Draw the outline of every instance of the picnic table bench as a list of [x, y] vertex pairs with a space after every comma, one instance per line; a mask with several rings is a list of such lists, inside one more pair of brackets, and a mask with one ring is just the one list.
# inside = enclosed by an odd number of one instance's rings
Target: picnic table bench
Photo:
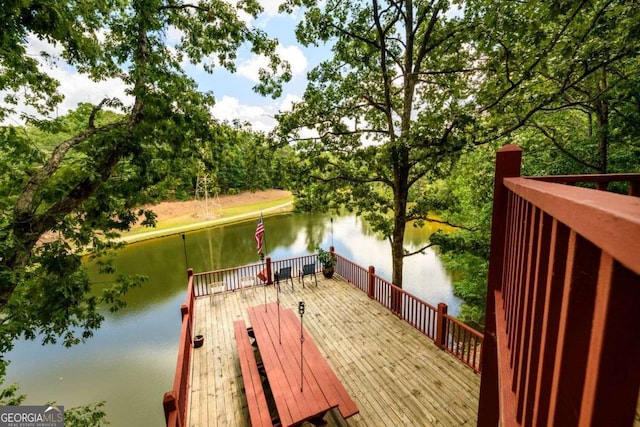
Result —
[[233, 323], [235, 336], [244, 386], [251, 423], [252, 426], [268, 426], [279, 425], [277, 420], [272, 419], [264, 391], [262, 381], [251, 343], [250, 342], [247, 328], [244, 320], [238, 320]]
[[[292, 310], [280, 307], [275, 303], [249, 308], [249, 316], [281, 423], [285, 426], [297, 426], [307, 420], [315, 424], [324, 424], [323, 418], [330, 409], [337, 408], [344, 419], [359, 413], [358, 408], [306, 330], [301, 327], [300, 320]], [[303, 339], [303, 357], [301, 362], [301, 332]]]

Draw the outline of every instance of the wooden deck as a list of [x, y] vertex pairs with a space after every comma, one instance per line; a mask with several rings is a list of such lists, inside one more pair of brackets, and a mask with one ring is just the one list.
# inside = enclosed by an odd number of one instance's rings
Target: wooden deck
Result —
[[[344, 421], [337, 410], [330, 411], [325, 418], [329, 426], [452, 426], [475, 425], [479, 391], [480, 376], [447, 353], [437, 348], [433, 342], [348, 283], [340, 279], [327, 280], [318, 275], [318, 286], [308, 284], [304, 290], [295, 278], [295, 291], [289, 285], [282, 286], [280, 297], [282, 306], [296, 310], [298, 301], [305, 300], [304, 325], [358, 406], [360, 413]], [[204, 346], [193, 351], [188, 426], [250, 426], [249, 418], [234, 336], [233, 321], [243, 319], [250, 325], [247, 307], [265, 303], [264, 288], [256, 287], [198, 298], [195, 305], [195, 334], [205, 335]], [[266, 297], [268, 303], [276, 300], [275, 287], [269, 285]]]

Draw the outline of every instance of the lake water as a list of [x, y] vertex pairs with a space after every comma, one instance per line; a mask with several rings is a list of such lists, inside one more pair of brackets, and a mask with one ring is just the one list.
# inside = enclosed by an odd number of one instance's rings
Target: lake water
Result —
[[[256, 220], [184, 234], [184, 239], [179, 235], [127, 245], [118, 255], [115, 265], [120, 272], [145, 274], [150, 279], [140, 288], [131, 290], [127, 296], [127, 307], [116, 314], [106, 313], [103, 325], [87, 343], [68, 349], [58, 345], [41, 346], [37, 341], [19, 341], [6, 358], [12, 361], [7, 372], [7, 384], [18, 381], [22, 392], [28, 395], [25, 404], [39, 405], [54, 401], [67, 407], [105, 400], [108, 419], [113, 426], [159, 426], [165, 424], [161, 402], [163, 394], [172, 387], [180, 325], [180, 306], [185, 300], [187, 265], [198, 272], [243, 265], [259, 262], [253, 238]], [[268, 255], [275, 260], [309, 254], [319, 245], [327, 250], [332, 243], [338, 253], [365, 267], [373, 265], [379, 275], [389, 280], [391, 276], [390, 245], [375, 235], [366, 224], [353, 216], [332, 218], [321, 214], [287, 214], [265, 218], [265, 244]], [[452, 295], [450, 280], [434, 251], [428, 249], [425, 255], [416, 255], [405, 260], [404, 289], [434, 305], [442, 301], [449, 305], [449, 314], [456, 315], [461, 302]], [[428, 241], [428, 232], [409, 227], [406, 237], [408, 249], [418, 249]], [[110, 278], [97, 275], [95, 266], [89, 263], [88, 268], [98, 288]]]

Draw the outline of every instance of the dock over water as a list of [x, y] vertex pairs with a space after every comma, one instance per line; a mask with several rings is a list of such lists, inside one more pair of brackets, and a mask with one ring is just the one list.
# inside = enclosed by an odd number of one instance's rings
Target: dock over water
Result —
[[[480, 376], [454, 357], [436, 346], [434, 342], [354, 286], [339, 277], [327, 279], [318, 274], [318, 286], [307, 278], [305, 289], [296, 277], [293, 291], [290, 283], [281, 283], [280, 304], [297, 312], [298, 301], [305, 301], [304, 326], [359, 408], [360, 413], [344, 421], [335, 409], [324, 416], [328, 426], [451, 426], [476, 425]], [[192, 351], [187, 421], [189, 426], [250, 426], [249, 417], [234, 335], [233, 322], [242, 319], [250, 326], [247, 308], [277, 300], [275, 286], [254, 286], [234, 291], [216, 293], [196, 298], [193, 313], [193, 333], [204, 335], [203, 346]]]

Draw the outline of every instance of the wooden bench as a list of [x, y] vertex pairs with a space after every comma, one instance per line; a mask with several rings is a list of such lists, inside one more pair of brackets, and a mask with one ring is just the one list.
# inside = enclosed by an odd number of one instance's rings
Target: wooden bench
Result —
[[261, 378], [258, 367], [249, 338], [246, 325], [243, 320], [234, 321], [234, 332], [245, 391], [250, 418], [252, 426], [269, 426], [280, 425], [277, 421], [272, 420], [263, 387]]

